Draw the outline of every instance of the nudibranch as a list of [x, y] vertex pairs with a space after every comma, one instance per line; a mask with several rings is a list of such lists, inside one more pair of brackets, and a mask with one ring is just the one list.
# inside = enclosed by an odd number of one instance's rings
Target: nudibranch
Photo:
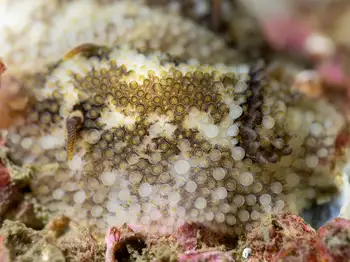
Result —
[[33, 170], [31, 187], [38, 200], [53, 213], [62, 213], [101, 232], [110, 226], [116, 226], [126, 223], [137, 224], [154, 231], [168, 233], [188, 221], [198, 222], [228, 234], [239, 234], [259, 224], [259, 220], [265, 212], [276, 213], [303, 207], [319, 197], [319, 193], [335, 186], [342, 167], [342, 162], [332, 167], [330, 163], [333, 158], [335, 137], [344, 124], [343, 117], [327, 102], [321, 99], [313, 100], [299, 93], [272, 76], [266, 76], [262, 68], [239, 65], [207, 65], [192, 61], [185, 63], [175, 61], [168, 55], [157, 52], [142, 53], [125, 47], [110, 48], [91, 46], [92, 53], [85, 46], [72, 51], [46, 74], [42, 84], [31, 88], [32, 101], [26, 124], [8, 131], [8, 146], [11, 159], [23, 165], [31, 165]]

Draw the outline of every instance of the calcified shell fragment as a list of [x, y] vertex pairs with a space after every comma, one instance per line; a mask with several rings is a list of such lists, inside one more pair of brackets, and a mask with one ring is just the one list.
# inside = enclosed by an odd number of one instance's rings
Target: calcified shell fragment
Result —
[[[32, 181], [32, 187], [42, 203], [49, 207], [52, 211], [74, 216], [79, 214], [81, 222], [90, 225], [100, 232], [109, 226], [126, 222], [140, 224], [151, 230], [158, 224], [176, 227], [186, 221], [203, 222], [209, 226], [219, 226], [226, 232], [242, 232], [243, 228], [252, 228], [252, 221], [257, 222], [264, 211], [279, 211], [286, 206], [304, 207], [306, 199], [313, 199], [309, 189], [330, 184], [328, 176], [332, 171], [327, 163], [330, 159], [332, 150], [321, 138], [334, 139], [341, 126], [343, 120], [331, 106], [322, 100], [308, 103], [308, 98], [294, 95], [288, 87], [274, 82], [257, 69], [243, 72], [238, 65], [228, 66], [191, 65], [184, 63], [174, 63], [172, 59], [159, 53], [143, 54], [127, 48], [103, 48], [98, 56], [75, 55], [60, 62], [51, 73], [45, 76], [44, 85], [32, 90], [33, 96], [38, 102], [33, 104], [29, 114], [38, 118], [29, 117], [25, 126], [9, 131], [9, 150], [13, 160], [25, 164], [30, 163], [38, 167]], [[66, 139], [65, 120], [77, 109], [83, 115], [80, 129], [76, 133], [73, 158], [68, 162], [65, 153]], [[234, 92], [238, 79], [245, 79], [245, 89]], [[53, 164], [55, 168], [49, 176], [46, 167]], [[332, 121], [330, 128], [318, 128], [327, 122]], [[51, 143], [39, 143], [43, 137]], [[57, 163], [57, 152], [63, 155]], [[328, 148], [318, 154], [319, 148]], [[41, 117], [49, 114], [49, 119]]]

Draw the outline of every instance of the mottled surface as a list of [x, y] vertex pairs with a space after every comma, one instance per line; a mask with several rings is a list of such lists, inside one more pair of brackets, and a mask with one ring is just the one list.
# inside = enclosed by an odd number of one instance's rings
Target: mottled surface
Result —
[[[295, 92], [272, 77], [265, 79], [264, 74], [259, 68], [249, 70], [244, 66], [212, 66], [193, 64], [174, 63], [170, 57], [157, 53], [146, 55], [127, 49], [102, 49], [97, 49], [97, 56], [70, 55], [59, 64], [33, 92], [33, 98], [38, 100], [31, 109], [25, 126], [10, 132], [8, 137], [12, 160], [20, 163], [33, 165], [35, 172], [32, 182], [32, 187], [40, 202], [53, 212], [62, 212], [103, 231], [108, 226], [130, 223], [141, 224], [150, 230], [169, 233], [186, 221], [196, 221], [214, 227], [219, 231], [239, 234], [259, 224], [260, 215], [265, 211], [277, 213], [285, 209], [295, 211], [324, 196], [325, 191], [334, 190], [342, 163], [333, 161], [333, 147], [334, 139], [342, 124], [342, 117], [323, 100], [311, 100]], [[71, 161], [67, 162], [66, 141], [67, 121], [77, 116], [77, 111], [83, 124], [78, 127], [75, 140], [73, 152]]]
[[[246, 242], [241, 243], [242, 255], [243, 261], [255, 262], [262, 261], [289, 261], [314, 262], [319, 261], [316, 249], [316, 231], [308, 225], [298, 216], [290, 214], [284, 214], [279, 216], [266, 217], [260, 227], [255, 229], [246, 235]], [[250, 252], [246, 253], [245, 254], [244, 249], [250, 249]]]
[[350, 257], [350, 221], [345, 219], [340, 218], [336, 218], [319, 229], [317, 234], [318, 238], [317, 237], [316, 245], [320, 253], [320, 256], [322, 260], [333, 262], [340, 261], [348, 261]]
[[237, 57], [236, 51], [227, 49], [224, 40], [205, 28], [177, 14], [150, 8], [141, 1], [114, 1], [108, 5], [104, 5], [106, 1], [86, 0], [63, 1], [59, 0], [39, 0], [34, 3], [30, 0], [21, 1], [0, 0], [0, 15], [2, 19], [0, 26], [0, 42], [2, 46], [1, 56], [8, 67], [12, 70], [38, 71], [44, 69], [48, 63], [56, 62], [70, 49], [86, 42], [103, 45], [127, 45], [142, 51], [160, 51], [169, 53], [175, 57], [184, 60], [195, 59], [201, 62], [212, 63], [228, 63]]
[[[8, 119], [0, 123], [0, 127], [22, 123], [23, 112], [28, 108], [28, 118], [22, 127], [9, 130], [8, 139], [9, 157], [34, 175], [29, 187], [33, 192], [14, 212], [6, 212], [6, 217], [23, 221], [27, 226], [36, 227], [31, 221], [33, 213], [51, 217], [58, 213], [70, 216], [73, 222], [64, 216], [52, 220], [44, 231], [34, 235], [45, 235], [45, 239], [30, 240], [35, 232], [18, 223], [5, 222], [0, 238], [0, 261], [10, 252], [12, 258], [60, 261], [103, 260], [101, 238], [93, 238], [103, 235], [108, 227], [118, 230], [125, 221], [130, 227], [128, 233], [112, 245], [111, 258], [164, 258], [197, 261], [205, 259], [211, 261], [232, 260], [232, 246], [221, 246], [216, 237], [228, 234], [234, 244], [238, 233], [241, 237], [260, 224], [263, 231], [253, 231], [251, 235], [259, 238], [253, 246], [247, 245], [235, 259], [247, 258], [261, 251], [270, 259], [272, 254], [278, 259], [313, 259], [314, 240], [308, 236], [315, 233], [297, 217], [279, 217], [270, 224], [261, 223], [265, 212], [274, 213], [305, 208], [310, 212], [312, 222], [321, 223], [340, 210], [334, 209], [344, 192], [340, 173], [345, 161], [343, 149], [346, 143], [339, 144], [343, 119], [329, 103], [319, 98], [322, 92], [310, 97], [298, 93], [281, 71], [293, 72], [287, 63], [275, 71], [267, 73], [259, 67], [251, 68], [241, 63], [235, 51], [228, 49], [223, 40], [211, 32], [172, 12], [182, 6], [172, 3], [169, 8], [158, 10], [145, 6], [139, 1], [30, 1], [16, 1], [0, 0], [0, 17], [0, 41], [10, 77], [2, 78], [0, 110], [4, 111]], [[230, 37], [236, 48], [249, 53], [240, 53], [247, 59], [261, 57], [262, 45], [250, 32], [257, 32], [250, 23], [251, 18], [229, 9], [225, 1], [214, 1], [213, 11], [204, 1], [194, 1], [194, 5], [188, 9], [184, 3], [183, 9], [195, 13], [187, 15]], [[304, 43], [303, 25], [291, 35], [284, 39], [291, 25], [283, 20], [265, 25], [273, 31], [271, 43], [294, 49]], [[339, 247], [339, 240], [347, 239], [348, 231], [334, 238], [330, 230], [327, 237], [323, 255], [328, 255]], [[71, 48], [87, 42], [118, 47], [101, 48], [89, 44], [78, 47], [59, 60]], [[13, 202], [8, 191], [3, 191], [7, 197], [1, 210]], [[91, 234], [87, 228], [74, 228], [71, 224], [78, 222], [99, 234]], [[215, 23], [220, 20], [231, 21], [232, 14], [237, 14], [231, 25]], [[18, 91], [24, 87], [28, 90], [29, 100]], [[141, 238], [135, 230], [150, 231]], [[0, 176], [0, 187], [10, 181]], [[303, 87], [313, 87], [301, 77]], [[39, 72], [22, 78], [20, 73]], [[274, 245], [266, 246], [271, 237]], [[116, 2], [106, 7], [104, 2]], [[218, 14], [223, 16], [215, 21]]]
[[97, 261], [100, 262], [105, 261], [104, 253], [105, 249], [103, 244], [93, 239], [87, 228], [80, 227], [75, 223], [68, 220], [63, 217], [56, 217], [42, 230], [38, 231], [27, 227], [23, 224], [17, 221], [6, 220], [0, 230], [1, 237], [0, 240], [0, 257], [1, 261], [12, 261], [16, 262], [29, 261], [42, 262], [46, 261], [59, 262]]

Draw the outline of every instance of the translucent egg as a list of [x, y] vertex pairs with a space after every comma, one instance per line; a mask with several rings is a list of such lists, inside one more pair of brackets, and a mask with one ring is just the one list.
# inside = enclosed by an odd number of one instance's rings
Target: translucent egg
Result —
[[238, 179], [241, 185], [245, 186], [249, 186], [253, 183], [254, 179], [253, 175], [249, 172], [244, 172], [239, 175]]
[[112, 186], [115, 182], [116, 178], [116, 174], [112, 172], [104, 172], [100, 177], [100, 178], [102, 182], [105, 186]]
[[177, 173], [180, 174], [184, 174], [188, 172], [190, 168], [190, 163], [189, 165], [188, 161], [184, 160], [180, 160], [178, 161], [174, 164], [174, 168]]
[[197, 188], [197, 184], [193, 181], [192, 182], [191, 180], [187, 182], [185, 188], [187, 192], [191, 193], [195, 192]]
[[234, 147], [232, 151], [232, 156], [234, 160], [239, 161], [243, 159], [245, 155], [245, 150], [241, 147]]
[[206, 202], [205, 198], [201, 197], [199, 197], [195, 200], [194, 204], [197, 209], [203, 209], [207, 206], [207, 202]]
[[82, 190], [77, 192], [73, 195], [73, 199], [76, 204], [83, 204], [85, 202], [86, 196], [85, 192]]
[[139, 187], [138, 191], [141, 197], [146, 197], [150, 195], [152, 191], [152, 186], [148, 183], [142, 183]]
[[210, 138], [214, 138], [218, 136], [219, 134], [219, 130], [218, 126], [211, 124], [206, 126], [205, 126], [203, 130], [204, 130], [205, 135]]
[[275, 120], [270, 116], [264, 116], [262, 122], [262, 126], [263, 124], [264, 128], [268, 129], [272, 129], [273, 128], [275, 124]]
[[213, 170], [213, 175], [214, 179], [216, 179], [218, 181], [222, 180], [223, 179], [224, 179], [226, 173], [225, 169], [221, 168], [217, 168]]
[[231, 105], [230, 107], [230, 111], [229, 116], [234, 120], [238, 118], [242, 115], [243, 111], [242, 107], [238, 105]]
[[239, 131], [239, 128], [237, 124], [233, 124], [235, 125], [231, 125], [227, 130], [227, 135], [232, 136], [233, 136], [233, 137], [238, 135]]

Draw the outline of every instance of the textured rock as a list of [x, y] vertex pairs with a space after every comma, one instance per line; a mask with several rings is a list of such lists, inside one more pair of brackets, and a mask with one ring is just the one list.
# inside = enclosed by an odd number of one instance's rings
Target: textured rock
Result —
[[48, 224], [43, 230], [38, 231], [27, 227], [23, 224], [17, 221], [6, 220], [0, 230], [0, 255], [1, 261], [35, 261], [42, 262], [46, 261], [61, 262], [70, 262], [93, 261], [100, 262], [105, 261], [104, 256], [105, 248], [101, 241], [97, 241], [93, 239], [87, 228], [78, 226], [75, 222], [61, 216], [53, 219]]
[[242, 248], [250, 248], [251, 252], [245, 261], [249, 261], [253, 262], [262, 260], [271, 261], [317, 261], [316, 250], [315, 252], [316, 231], [306, 224], [304, 222], [301, 218], [295, 215], [287, 214], [279, 216], [274, 216], [266, 219], [265, 223], [262, 223], [261, 227], [255, 229], [251, 232], [247, 234], [245, 243], [243, 244]]
[[336, 218], [319, 229], [317, 233], [316, 247], [320, 255], [320, 260], [329, 262], [346, 261], [350, 259], [350, 221], [345, 219], [340, 218]]

